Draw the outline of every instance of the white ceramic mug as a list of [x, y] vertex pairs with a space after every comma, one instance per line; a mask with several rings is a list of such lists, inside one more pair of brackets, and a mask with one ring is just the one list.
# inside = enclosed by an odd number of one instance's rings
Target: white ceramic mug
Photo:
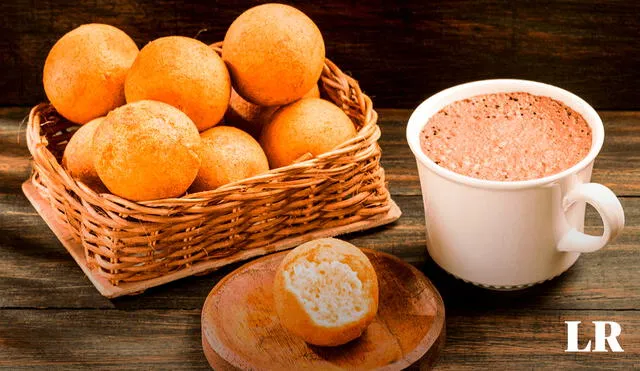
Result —
[[[624, 215], [622, 206], [612, 191], [603, 185], [590, 182], [594, 160], [601, 149], [604, 139], [604, 127], [596, 111], [581, 98], [563, 89], [542, 83], [522, 80], [500, 79], [473, 82], [456, 86], [440, 92], [423, 102], [411, 115], [406, 131], [408, 143], [417, 161], [425, 211], [428, 251], [435, 262], [454, 276], [481, 286], [496, 289], [514, 289], [523, 288], [558, 276], [573, 265], [581, 253], [599, 250], [613, 240], [624, 227]], [[450, 103], [477, 95], [508, 92], [522, 92], [549, 97], [563, 103], [582, 115], [592, 130], [592, 145], [588, 155], [572, 167], [553, 175], [531, 180], [506, 182], [477, 179], [453, 172], [436, 164], [422, 152], [420, 142], [421, 131], [431, 116]], [[583, 233], [585, 208], [585, 202], [591, 204], [602, 217], [604, 233], [600, 236], [591, 236]]]

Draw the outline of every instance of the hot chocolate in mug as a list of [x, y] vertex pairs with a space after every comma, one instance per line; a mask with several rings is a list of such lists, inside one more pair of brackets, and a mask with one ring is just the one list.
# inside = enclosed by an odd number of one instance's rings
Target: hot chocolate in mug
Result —
[[[603, 248], [619, 234], [624, 225], [624, 214], [621, 204], [612, 191], [603, 185], [590, 182], [594, 160], [601, 149], [604, 139], [604, 127], [596, 111], [581, 98], [563, 89], [542, 83], [524, 80], [500, 79], [473, 82], [456, 86], [436, 94], [420, 104], [410, 117], [406, 132], [408, 142], [417, 162], [425, 211], [428, 251], [435, 262], [454, 276], [477, 285], [495, 289], [514, 289], [523, 288], [556, 277], [572, 266], [582, 253], [592, 252]], [[592, 130], [592, 146], [587, 156], [573, 166], [556, 174], [536, 179], [509, 182], [478, 179], [456, 173], [438, 165], [422, 152], [420, 140], [422, 130], [432, 116], [450, 103], [479, 95], [512, 92], [523, 92], [555, 99], [581, 114]], [[591, 204], [602, 217], [604, 233], [600, 236], [583, 234], [585, 203]]]

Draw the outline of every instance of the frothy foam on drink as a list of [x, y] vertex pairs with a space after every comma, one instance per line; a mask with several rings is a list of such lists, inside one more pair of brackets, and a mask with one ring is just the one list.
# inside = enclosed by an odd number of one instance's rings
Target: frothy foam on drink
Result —
[[421, 147], [425, 154], [439, 165], [460, 174], [487, 180], [512, 181], [534, 179], [551, 175], [562, 171], [574, 165], [587, 155], [592, 145], [592, 134], [590, 128], [582, 116], [562, 103], [548, 97], [519, 92], [482, 95], [455, 102], [447, 106], [431, 117], [421, 133]]

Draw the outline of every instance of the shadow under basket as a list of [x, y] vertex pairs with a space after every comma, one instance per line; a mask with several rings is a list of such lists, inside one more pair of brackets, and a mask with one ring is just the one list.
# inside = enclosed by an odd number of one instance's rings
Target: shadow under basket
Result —
[[390, 197], [380, 162], [381, 153], [377, 140], [381, 136], [370, 98], [361, 92], [357, 82], [343, 73], [330, 61], [326, 60], [320, 83], [323, 95], [340, 107], [352, 119], [358, 130], [357, 136], [328, 153], [209, 191], [185, 195], [181, 197], [141, 202], [133, 202], [109, 193], [99, 194], [71, 177], [61, 165], [62, 152], [77, 126], [62, 118], [50, 104], [40, 104], [31, 110], [27, 131], [27, 143], [33, 159], [33, 175], [23, 186], [25, 194], [100, 292], [107, 298], [139, 293], [148, 288], [198, 273], [204, 273], [228, 264], [296, 246], [309, 240], [362, 230], [389, 223], [400, 217], [400, 211]]

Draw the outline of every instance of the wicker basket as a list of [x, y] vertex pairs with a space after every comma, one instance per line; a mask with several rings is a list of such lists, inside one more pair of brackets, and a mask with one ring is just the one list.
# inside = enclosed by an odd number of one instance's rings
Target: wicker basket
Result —
[[380, 149], [377, 143], [380, 133], [371, 101], [360, 89], [357, 83], [327, 59], [321, 78], [321, 89], [326, 96], [344, 110], [358, 128], [357, 136], [328, 153], [209, 191], [186, 195], [182, 197], [142, 202], [132, 202], [111, 194], [98, 194], [82, 183], [74, 181], [60, 164], [65, 146], [77, 127], [60, 116], [50, 104], [40, 104], [31, 111], [27, 132], [28, 147], [33, 157], [32, 183], [56, 212], [57, 217], [81, 240], [86, 260], [91, 269], [114, 285], [151, 279], [185, 269], [196, 263], [213, 259], [224, 259], [232, 263], [242, 250], [260, 249], [260, 254], [275, 251], [278, 241], [317, 230], [348, 225], [352, 223], [380, 218], [388, 212], [392, 204], [385, 182], [384, 170], [380, 165]]

